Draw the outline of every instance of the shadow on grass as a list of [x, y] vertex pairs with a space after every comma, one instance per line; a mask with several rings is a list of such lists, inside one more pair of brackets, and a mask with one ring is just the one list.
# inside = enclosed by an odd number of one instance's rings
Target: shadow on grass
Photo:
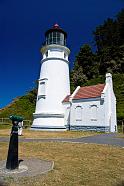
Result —
[[21, 159], [18, 161], [18, 165], [19, 164], [25, 160]]
[[7, 186], [9, 185], [0, 181], [0, 186]]
[[122, 181], [115, 186], [124, 186], [124, 180]]

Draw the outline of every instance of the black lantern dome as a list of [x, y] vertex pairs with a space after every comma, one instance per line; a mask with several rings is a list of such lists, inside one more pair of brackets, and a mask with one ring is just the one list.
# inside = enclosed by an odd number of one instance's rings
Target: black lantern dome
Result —
[[45, 35], [46, 39], [46, 45], [54, 44], [61, 45], [66, 45], [66, 43], [67, 33], [60, 28], [58, 24], [55, 24], [52, 28], [47, 31], [46, 31]]

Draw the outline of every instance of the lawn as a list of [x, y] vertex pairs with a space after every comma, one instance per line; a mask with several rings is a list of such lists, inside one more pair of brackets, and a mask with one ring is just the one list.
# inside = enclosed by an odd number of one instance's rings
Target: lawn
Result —
[[[91, 132], [75, 131], [70, 131], [58, 132], [54, 132], [38, 131], [32, 131], [29, 129], [23, 129], [23, 136], [22, 134], [21, 138], [74, 138], [83, 137], [95, 135], [99, 134], [95, 132]], [[9, 128], [5, 129], [0, 129], [0, 137], [9, 136], [10, 134], [11, 129]]]
[[[44, 175], [39, 175], [36, 177], [29, 178], [25, 178], [18, 180], [18, 183], [15, 183], [12, 178], [7, 178], [4, 180], [9, 181], [9, 186], [17, 186], [15, 185], [24, 186], [70, 186], [116, 186], [119, 184], [121, 184], [124, 179], [124, 149], [122, 148], [105, 145], [85, 144], [61, 143], [57, 142], [41, 143], [40, 142], [24, 143], [24, 142], [19, 144], [19, 157], [20, 159], [33, 157], [42, 159], [47, 160], [51, 160], [55, 162], [54, 170]], [[0, 160], [6, 160], [8, 143], [4, 143], [0, 142]]]

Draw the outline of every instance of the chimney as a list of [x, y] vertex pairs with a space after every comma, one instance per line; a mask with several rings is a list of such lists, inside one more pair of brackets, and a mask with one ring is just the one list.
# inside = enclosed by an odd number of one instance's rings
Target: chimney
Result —
[[112, 75], [111, 73], [106, 73], [106, 85], [107, 83], [113, 88]]

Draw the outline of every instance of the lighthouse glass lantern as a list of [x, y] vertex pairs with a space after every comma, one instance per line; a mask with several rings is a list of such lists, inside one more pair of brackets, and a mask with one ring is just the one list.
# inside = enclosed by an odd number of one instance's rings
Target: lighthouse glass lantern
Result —
[[66, 32], [65, 32], [61, 29], [59, 27], [56, 23], [53, 28], [47, 31], [45, 35], [46, 37], [46, 45], [55, 44], [62, 45], [66, 45], [66, 39], [67, 35]]
[[38, 89], [36, 105], [35, 113], [33, 115], [34, 119], [32, 124], [31, 129], [36, 130], [42, 130], [57, 131], [55, 130], [61, 131], [66, 130], [66, 127], [64, 121], [64, 108], [62, 102], [64, 98], [68, 95], [70, 95], [70, 89], [69, 68], [69, 64], [68, 57], [70, 53], [70, 51], [66, 46], [66, 42], [67, 36], [66, 32], [61, 29], [58, 24], [55, 24], [54, 26], [45, 33], [45, 45], [41, 48], [41, 52], [43, 57], [41, 61], [41, 66], [40, 77], [38, 81]]

